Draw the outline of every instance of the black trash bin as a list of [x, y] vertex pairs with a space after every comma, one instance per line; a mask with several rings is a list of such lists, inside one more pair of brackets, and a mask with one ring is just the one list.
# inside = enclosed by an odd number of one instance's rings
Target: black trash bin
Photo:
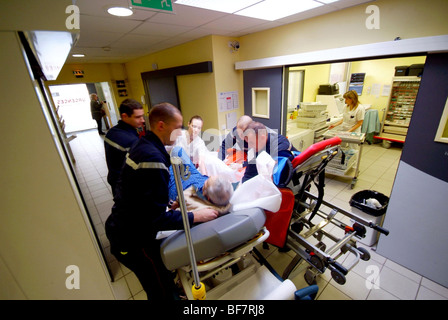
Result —
[[[364, 219], [372, 221], [372, 223], [382, 226], [382, 225], [389, 201], [389, 197], [383, 194], [373, 190], [364, 190], [356, 193], [352, 196], [349, 202], [352, 207], [357, 209], [351, 211]], [[367, 228], [366, 236], [359, 241], [364, 244], [370, 246], [374, 245], [377, 241], [379, 236], [379, 232], [374, 230], [371, 228]], [[372, 207], [367, 204], [366, 201], [371, 198], [376, 199], [380, 203], [381, 207]]]

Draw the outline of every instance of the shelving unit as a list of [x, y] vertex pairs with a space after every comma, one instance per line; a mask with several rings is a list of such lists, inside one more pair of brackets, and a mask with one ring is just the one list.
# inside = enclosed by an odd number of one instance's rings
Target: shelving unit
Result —
[[381, 129], [379, 135], [374, 137], [375, 138], [385, 141], [391, 141], [404, 143], [413, 111], [416, 98], [420, 84], [420, 78], [415, 76], [406, 76], [404, 77], [394, 77], [392, 87], [389, 103], [384, 115]]

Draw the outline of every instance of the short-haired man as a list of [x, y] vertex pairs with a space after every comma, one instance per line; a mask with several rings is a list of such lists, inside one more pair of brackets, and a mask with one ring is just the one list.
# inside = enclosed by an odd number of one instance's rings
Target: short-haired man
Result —
[[239, 118], [235, 127], [227, 135], [223, 141], [219, 150], [218, 155], [221, 160], [225, 160], [228, 148], [233, 148], [235, 144], [238, 145], [239, 149], [243, 151], [243, 152], [247, 152], [248, 147], [243, 135], [244, 132], [249, 124], [253, 121], [252, 118], [246, 115], [244, 115]]
[[[160, 243], [156, 238], [158, 231], [183, 229], [182, 212], [174, 210], [167, 210], [169, 199], [168, 193], [170, 157], [166, 150], [164, 145], [172, 145], [180, 132], [182, 125], [182, 116], [179, 110], [169, 103], [161, 103], [152, 107], [149, 114], [150, 130], [131, 147], [122, 170], [116, 189], [112, 211], [106, 222], [106, 233], [111, 245], [111, 253], [123, 264], [135, 273], [147, 295], [149, 300], [173, 299], [174, 281], [171, 273], [165, 268], [160, 255]], [[207, 208], [188, 213], [189, 223], [205, 222], [216, 218], [218, 214], [216, 210]]]
[[263, 151], [265, 151], [275, 159], [280, 156], [293, 159], [294, 155], [292, 152], [297, 150], [287, 138], [273, 130], [269, 129], [263, 124], [256, 121], [251, 121], [244, 132], [244, 139], [248, 145], [249, 151], [253, 151], [252, 155], [248, 151], [248, 163], [242, 181], [243, 183], [259, 174], [256, 165], [256, 157]]
[[115, 187], [125, 160], [125, 157], [131, 146], [137, 141], [139, 137], [137, 129], [144, 126], [144, 111], [142, 105], [137, 101], [133, 99], [126, 99], [120, 105], [119, 110], [121, 118], [116, 125], [108, 131], [104, 139], [105, 154], [108, 171], [107, 181], [111, 186], [113, 195], [115, 193]]

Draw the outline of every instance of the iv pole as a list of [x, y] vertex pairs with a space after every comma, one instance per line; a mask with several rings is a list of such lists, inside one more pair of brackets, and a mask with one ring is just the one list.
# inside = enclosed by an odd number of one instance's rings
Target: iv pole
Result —
[[187, 168], [187, 172], [184, 172], [184, 167], [181, 158], [175, 156], [171, 156], [170, 160], [172, 165], [175, 179], [176, 188], [178, 196], [178, 200], [182, 215], [184, 228], [186, 239], [187, 246], [191, 263], [194, 280], [194, 284], [192, 287], [192, 294], [195, 300], [205, 300], [206, 296], [205, 285], [200, 282], [199, 274], [197, 268], [195, 255], [190, 230], [190, 228], [187, 211], [184, 197], [181, 179], [186, 180], [190, 177], [190, 173]]

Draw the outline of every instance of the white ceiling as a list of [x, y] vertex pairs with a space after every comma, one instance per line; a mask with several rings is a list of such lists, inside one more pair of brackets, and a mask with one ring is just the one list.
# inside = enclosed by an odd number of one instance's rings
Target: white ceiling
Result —
[[[237, 37], [325, 14], [352, 6], [372, 1], [373, 0], [342, 0], [272, 22], [263, 20], [180, 5], [173, 3], [174, 14], [156, 12], [134, 8], [134, 15], [127, 17], [117, 17], [107, 14], [106, 9], [112, 6], [129, 6], [128, 0], [76, 0], [76, 4], [80, 10], [80, 37], [66, 62], [71, 63], [84, 62], [93, 63], [121, 63], [209, 35], [219, 35], [233, 37]], [[83, 58], [74, 58], [70, 55], [74, 53], [82, 53], [87, 55]]]

